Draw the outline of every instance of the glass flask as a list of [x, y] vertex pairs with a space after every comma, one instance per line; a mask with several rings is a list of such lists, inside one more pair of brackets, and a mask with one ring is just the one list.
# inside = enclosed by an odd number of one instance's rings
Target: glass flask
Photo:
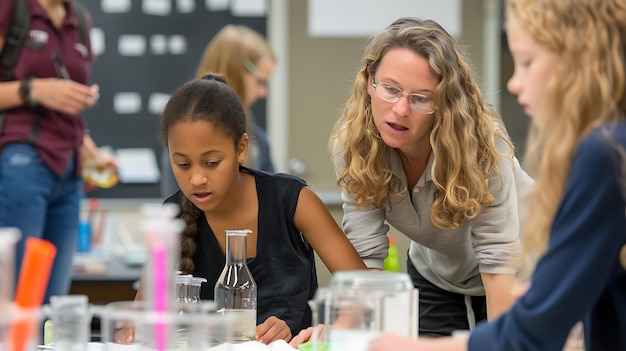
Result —
[[192, 277], [192, 279], [191, 283], [188, 288], [188, 302], [191, 303], [198, 303], [200, 302], [201, 284], [207, 281], [205, 278], [199, 277]]
[[192, 281], [192, 275], [176, 275], [174, 279], [175, 283], [175, 292], [177, 309], [178, 307], [179, 309], [181, 304], [185, 304], [189, 302], [190, 296], [189, 288]]
[[257, 286], [255, 281], [247, 265], [247, 236], [250, 230], [226, 230], [226, 241], [225, 266], [214, 288], [214, 299], [216, 306], [217, 312], [226, 315], [232, 315], [235, 320], [232, 330], [232, 342], [237, 342], [254, 341], [256, 332]]

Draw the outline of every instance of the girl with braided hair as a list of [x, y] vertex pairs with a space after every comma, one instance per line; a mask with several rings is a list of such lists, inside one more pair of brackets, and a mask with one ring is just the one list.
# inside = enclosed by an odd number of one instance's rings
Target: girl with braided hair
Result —
[[[314, 250], [331, 271], [365, 269], [365, 265], [343, 233], [320, 198], [301, 179], [285, 174], [271, 174], [244, 167], [249, 150], [246, 115], [238, 98], [223, 76], [209, 75], [204, 78], [188, 82], [173, 93], [164, 110], [161, 122], [161, 135], [169, 150], [171, 165], [177, 182], [181, 190], [166, 200], [166, 203], [178, 203], [182, 210], [181, 216], [186, 224], [182, 237], [179, 268], [183, 273], [205, 278], [207, 289], [201, 289], [201, 299], [213, 300], [214, 286], [225, 264], [226, 229], [249, 229], [253, 232], [248, 235], [248, 265], [258, 286], [257, 327], [257, 340], [266, 343], [279, 339], [289, 340], [301, 330], [311, 325], [311, 312], [306, 302], [312, 299], [318, 285], [315, 266]], [[142, 298], [140, 288], [137, 298]]]

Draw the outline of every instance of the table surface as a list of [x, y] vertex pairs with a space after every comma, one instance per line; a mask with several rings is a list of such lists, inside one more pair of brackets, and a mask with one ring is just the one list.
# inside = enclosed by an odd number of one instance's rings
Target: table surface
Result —
[[[295, 349], [283, 340], [278, 340], [266, 345], [259, 342], [253, 341], [237, 344], [225, 344], [209, 348], [207, 351], [256, 351], [254, 350], [263, 351], [294, 351]], [[137, 350], [137, 345], [126, 345], [107, 343], [106, 348], [105, 348], [103, 343], [97, 342], [88, 343], [87, 351], [102, 351], [106, 349], [108, 351], [133, 351]], [[48, 349], [52, 350], [52, 345], [40, 345], [39, 349]]]
[[80, 253], [75, 253], [72, 276], [72, 281], [118, 281], [133, 282], [139, 279], [141, 276], [143, 268], [142, 265], [134, 264], [130, 265], [125, 263], [118, 257]]

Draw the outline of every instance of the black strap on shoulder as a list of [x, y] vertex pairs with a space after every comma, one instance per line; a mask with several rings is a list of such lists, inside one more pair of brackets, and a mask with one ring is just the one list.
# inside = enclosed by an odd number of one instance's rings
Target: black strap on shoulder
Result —
[[[3, 72], [2, 80], [7, 81], [13, 80], [13, 70], [20, 52], [21, 47], [27, 34], [30, 20], [29, 10], [27, 1], [17, 0], [13, 2], [15, 3], [11, 24], [7, 33], [4, 44], [0, 53], [0, 66]], [[1, 132], [6, 114], [6, 111], [0, 111], [0, 132]]]
[[0, 64], [3, 70], [3, 80], [8, 81], [13, 80], [13, 70], [19, 55], [23, 43], [27, 34], [30, 21], [30, 14], [28, 6], [28, 1], [22, 0], [16, 0], [15, 3], [11, 25], [5, 39], [4, 45], [0, 54]]

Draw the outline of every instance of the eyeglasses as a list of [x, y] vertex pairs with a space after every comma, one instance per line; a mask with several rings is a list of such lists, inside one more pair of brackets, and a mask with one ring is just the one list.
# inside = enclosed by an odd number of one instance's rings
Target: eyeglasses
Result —
[[254, 77], [258, 84], [265, 87], [268, 83], [267, 79], [260, 77], [257, 67], [249, 60], [245, 60], [247, 61], [244, 61], [244, 66], [249, 73]]
[[434, 113], [436, 107], [432, 98], [421, 94], [409, 94], [404, 92], [399, 88], [391, 84], [384, 82], [377, 82], [373, 79], [372, 87], [373, 87], [378, 97], [388, 102], [396, 103], [406, 95], [410, 107], [414, 110], [421, 113], [428, 114]]

